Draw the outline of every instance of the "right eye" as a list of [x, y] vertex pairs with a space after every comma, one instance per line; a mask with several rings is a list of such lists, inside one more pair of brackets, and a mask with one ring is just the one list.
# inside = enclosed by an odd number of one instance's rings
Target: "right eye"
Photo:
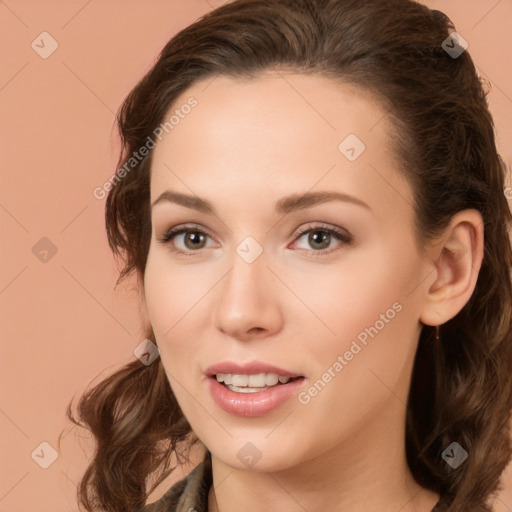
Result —
[[[170, 229], [160, 237], [156, 237], [158, 242], [169, 245], [170, 249], [178, 254], [189, 255], [200, 251], [205, 248], [204, 245], [206, 238], [210, 238], [209, 235], [202, 230], [196, 225], [186, 225], [182, 226], [177, 226]], [[181, 240], [184, 245], [183, 249], [176, 246], [175, 240], [181, 235], [185, 235]]]

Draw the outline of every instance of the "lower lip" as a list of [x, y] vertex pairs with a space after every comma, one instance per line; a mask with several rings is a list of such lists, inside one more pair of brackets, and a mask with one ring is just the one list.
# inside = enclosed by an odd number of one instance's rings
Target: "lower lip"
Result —
[[304, 378], [298, 378], [286, 384], [279, 384], [262, 391], [250, 393], [240, 393], [232, 391], [217, 381], [214, 376], [209, 379], [210, 392], [214, 400], [219, 407], [225, 411], [233, 415], [247, 417], [255, 417], [267, 414], [281, 406], [286, 400], [297, 393], [303, 382]]

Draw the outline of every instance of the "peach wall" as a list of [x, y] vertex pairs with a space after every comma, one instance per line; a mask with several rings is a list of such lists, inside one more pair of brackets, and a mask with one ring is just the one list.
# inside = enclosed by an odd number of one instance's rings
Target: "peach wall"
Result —
[[[75, 429], [65, 436], [59, 448], [58, 437], [65, 425], [64, 410], [70, 398], [79, 392], [101, 372], [110, 371], [133, 359], [132, 349], [142, 341], [135, 294], [126, 286], [113, 293], [117, 272], [108, 248], [103, 223], [104, 200], [94, 199], [92, 189], [103, 184], [115, 169], [117, 145], [112, 127], [116, 110], [129, 90], [150, 66], [163, 44], [177, 31], [222, 2], [210, 0], [123, 0], [62, 1], [8, 0], [0, 3], [1, 68], [0, 73], [1, 180], [0, 185], [0, 219], [3, 236], [0, 270], [1, 337], [0, 380], [0, 512], [56, 512], [77, 510], [74, 488], [87, 463], [87, 439], [80, 440]], [[500, 149], [509, 167], [512, 161], [512, 80], [510, 69], [512, 46], [508, 28], [512, 25], [512, 3], [508, 0], [453, 0], [449, 1], [429, 0], [426, 4], [443, 10], [454, 20], [482, 74], [492, 82], [491, 105], [496, 123]], [[508, 471], [508, 489], [500, 495], [496, 512], [512, 511], [512, 470]]]

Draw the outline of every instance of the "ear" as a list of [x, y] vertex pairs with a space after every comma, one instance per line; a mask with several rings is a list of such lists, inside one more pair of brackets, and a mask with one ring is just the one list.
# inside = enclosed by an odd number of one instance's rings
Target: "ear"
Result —
[[449, 225], [441, 237], [427, 252], [427, 261], [432, 277], [428, 281], [430, 287], [425, 293], [420, 319], [424, 324], [434, 326], [441, 325], [457, 315], [469, 300], [475, 288], [483, 258], [484, 248], [484, 226], [483, 219], [479, 211], [469, 208], [454, 215]]

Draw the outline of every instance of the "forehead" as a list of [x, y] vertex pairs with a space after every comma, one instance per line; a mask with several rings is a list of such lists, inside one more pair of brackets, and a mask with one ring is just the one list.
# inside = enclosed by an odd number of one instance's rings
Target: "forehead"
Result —
[[[193, 97], [198, 105], [185, 116], [173, 116], [178, 123], [173, 128], [169, 143], [179, 147], [180, 137], [189, 138], [195, 131], [202, 140], [201, 148], [211, 143], [207, 148], [249, 154], [255, 149], [261, 150], [264, 144], [268, 151], [280, 147], [280, 153], [299, 140], [306, 140], [309, 145], [323, 140], [326, 144], [335, 143], [340, 137], [349, 133], [358, 133], [361, 139], [373, 139], [370, 132], [385, 116], [385, 112], [375, 98], [366, 91], [322, 76], [275, 72], [267, 72], [252, 78], [236, 78], [222, 75], [195, 83], [175, 100], [166, 117], [171, 118], [173, 113], [179, 114], [182, 109], [189, 111], [186, 105]], [[297, 154], [300, 148], [295, 148]]]
[[[273, 72], [249, 79], [224, 76], [211, 77], [194, 84], [177, 98], [166, 115], [166, 120], [174, 114], [176, 123], [155, 147], [152, 161], [151, 194], [152, 202], [164, 189], [169, 188], [206, 197], [223, 191], [232, 202], [236, 200], [233, 194], [245, 191], [266, 194], [273, 192], [289, 193], [292, 187], [302, 192], [314, 187], [339, 189], [359, 196], [386, 196], [392, 201], [399, 195], [408, 195], [408, 186], [397, 171], [398, 165], [388, 140], [392, 127], [383, 108], [375, 98], [364, 90], [321, 76]], [[197, 103], [193, 109], [183, 108], [192, 98]]]

